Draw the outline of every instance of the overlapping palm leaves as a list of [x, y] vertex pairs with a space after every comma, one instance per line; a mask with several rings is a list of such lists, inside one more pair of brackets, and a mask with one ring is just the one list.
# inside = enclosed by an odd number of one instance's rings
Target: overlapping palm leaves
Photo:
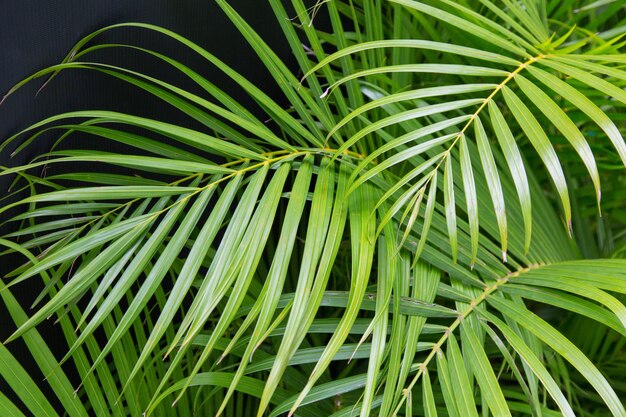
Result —
[[[302, 72], [295, 75], [226, 1], [216, 1], [256, 52], [290, 104], [288, 110], [200, 46], [163, 28], [137, 23], [107, 27], [81, 40], [62, 63], [40, 72], [16, 86], [66, 69], [89, 69], [113, 76], [152, 94], [206, 126], [197, 130], [113, 111], [82, 110], [51, 117], [10, 138], [25, 137], [16, 153], [49, 130], [62, 131], [59, 141], [76, 134], [118, 142], [138, 152], [121, 154], [57, 147], [29, 165], [4, 169], [32, 190], [26, 213], [14, 218], [24, 226], [3, 240], [7, 255], [24, 254], [28, 262], [11, 274], [0, 293], [19, 327], [9, 340], [22, 336], [69, 415], [189, 414], [338, 416], [367, 415], [590, 415], [600, 409], [618, 416], [626, 415], [621, 399], [626, 391], [618, 375], [601, 367], [607, 362], [622, 370], [626, 314], [626, 263], [618, 259], [580, 260], [579, 247], [584, 255], [601, 253], [591, 241], [567, 237], [595, 226], [603, 184], [611, 184], [603, 199], [614, 210], [622, 205], [626, 150], [621, 113], [626, 102], [623, 44], [623, 7], [618, 1], [558, 8], [556, 2], [521, 0], [460, 2], [415, 0], [323, 2], [310, 9], [294, 0], [289, 13], [278, 0], [270, 1]], [[196, 71], [167, 56], [137, 46], [96, 44], [99, 34], [121, 27], [151, 30], [180, 42], [230, 77], [259, 107], [248, 110]], [[204, 92], [201, 96], [141, 73], [89, 60], [92, 53], [102, 48], [129, 48], [156, 58], [193, 80]], [[71, 348], [64, 359], [75, 362], [83, 382], [73, 399], [68, 380], [33, 328], [47, 317], [57, 315]], [[0, 373], [34, 415], [55, 415], [53, 408], [2, 345]], [[40, 274], [46, 283], [33, 315], [27, 318], [9, 291]], [[554, 310], [574, 323], [576, 315], [603, 326], [602, 348], [573, 331], [559, 332]], [[117, 173], [80, 172], [36, 177], [33, 168], [77, 162], [105, 164], [125, 168]], [[312, 17], [324, 8], [333, 33], [318, 31]], [[618, 214], [608, 235], [624, 235]], [[3, 395], [0, 406], [16, 414], [15, 406]]]

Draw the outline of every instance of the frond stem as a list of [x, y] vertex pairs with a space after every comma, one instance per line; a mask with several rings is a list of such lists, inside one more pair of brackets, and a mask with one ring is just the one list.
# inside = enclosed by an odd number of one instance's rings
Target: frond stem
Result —
[[434, 169], [436, 171], [449, 155], [457, 143], [481, 112], [497, 94], [501, 89], [519, 73], [527, 67], [541, 59], [546, 58], [546, 55], [541, 54], [526, 61], [508, 75], [501, 83], [497, 85], [491, 93], [473, 114], [458, 134], [448, 149], [444, 152], [442, 157]]
[[451, 145], [447, 149], [447, 150], [441, 153], [441, 157], [434, 168], [432, 169], [428, 178], [424, 183], [421, 188], [425, 191], [433, 177], [433, 173], [439, 170], [440, 167], [450, 155], [452, 150], [463, 136], [468, 128], [472, 125], [473, 121], [477, 118], [480, 113], [496, 95], [500, 90], [520, 72], [530, 65], [542, 59], [547, 57], [547, 55], [541, 54], [532, 58], [531, 58], [522, 64], [508, 75], [501, 83], [496, 86], [489, 96], [485, 98], [483, 102], [473, 114], [454, 139]]
[[419, 370], [407, 388], [403, 389], [403, 395], [400, 400], [392, 415], [395, 417], [417, 382], [435, 356], [443, 354], [441, 348], [445, 344], [449, 337], [461, 323], [468, 316], [485, 300], [502, 286], [509, 282], [509, 280], [546, 265], [543, 264], [532, 264], [525, 268], [522, 268], [497, 279], [493, 285], [486, 286], [483, 292], [477, 297], [470, 302], [468, 308], [461, 312], [457, 317], [444, 332], [443, 336], [437, 341], [429, 354], [419, 366]]

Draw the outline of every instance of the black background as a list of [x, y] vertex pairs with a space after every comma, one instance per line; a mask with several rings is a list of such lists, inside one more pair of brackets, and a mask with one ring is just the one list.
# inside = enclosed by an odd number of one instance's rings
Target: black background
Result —
[[[17, 82], [36, 71], [60, 62], [77, 40], [106, 25], [124, 22], [147, 22], [170, 29], [188, 38], [216, 55], [266, 91], [275, 90], [271, 79], [242, 37], [212, 0], [112, 0], [106, 1], [84, 0], [66, 0], [58, 2], [31, 0], [3, 0], [0, 15], [0, 92], [4, 93]], [[156, 100], [104, 75], [75, 70], [63, 73], [36, 95], [43, 81], [37, 80], [10, 97], [0, 108], [0, 138], [5, 138], [34, 122], [51, 115], [78, 109], [111, 109], [183, 123], [189, 122]], [[234, 91], [228, 79], [198, 56], [168, 38], [140, 29], [116, 29], [97, 38], [94, 43], [125, 43], [139, 45], [156, 50], [181, 61], [245, 102], [246, 98]], [[291, 61], [289, 52], [269, 5], [264, 1], [242, 0], [228, 1], [263, 37], [284, 60]], [[123, 49], [116, 49], [92, 54], [93, 59], [140, 70], [190, 89], [190, 83], [164, 65], [142, 54]], [[2, 165], [15, 165], [27, 161], [48, 147], [41, 141], [13, 159], [9, 158], [9, 150], [0, 155]]]
[[[31, 0], [3, 0], [0, 4], [0, 94], [4, 94], [17, 82], [37, 71], [60, 62], [75, 43], [84, 36], [106, 25], [125, 22], [144, 22], [159, 25], [183, 35], [216, 55], [275, 98], [281, 100], [277, 88], [257, 57], [217, 5], [211, 0], [76, 0], [51, 1]], [[0, 141], [30, 125], [46, 117], [68, 111], [92, 109], [115, 110], [194, 127], [194, 123], [159, 100], [124, 83], [92, 71], [74, 70], [63, 72], [36, 95], [44, 80], [36, 80], [9, 97], [0, 108]], [[142, 29], [118, 29], [97, 38], [94, 43], [124, 43], [137, 45], [158, 51], [184, 63], [230, 93], [245, 105], [252, 101], [235, 88], [233, 83], [199, 57], [170, 39]], [[295, 63], [269, 5], [264, 0], [229, 0], [230, 4], [255, 28], [289, 66], [295, 69]], [[190, 90], [196, 91], [191, 82], [155, 60], [127, 49], [117, 49], [93, 54], [95, 60], [138, 70]], [[0, 153], [0, 165], [13, 166], [25, 163], [49, 149], [56, 136], [46, 135], [14, 157], [9, 157], [14, 145]], [[57, 357], [62, 357], [67, 348], [59, 327], [48, 321], [37, 328]], [[18, 340], [7, 346], [37, 382], [43, 380], [22, 342]], [[11, 289], [26, 310], [38, 292], [28, 282]], [[15, 329], [7, 312], [0, 306], [0, 337], [3, 341]], [[4, 257], [0, 259], [0, 274], [5, 274], [23, 260]], [[5, 196], [12, 178], [0, 177], [0, 197]], [[11, 398], [11, 389], [0, 379], [0, 390]], [[15, 211], [0, 214], [0, 223], [4, 223]], [[78, 385], [78, 376], [68, 367], [74, 385]], [[0, 235], [15, 226], [5, 224], [0, 227]], [[43, 381], [41, 386], [45, 394], [51, 394]]]

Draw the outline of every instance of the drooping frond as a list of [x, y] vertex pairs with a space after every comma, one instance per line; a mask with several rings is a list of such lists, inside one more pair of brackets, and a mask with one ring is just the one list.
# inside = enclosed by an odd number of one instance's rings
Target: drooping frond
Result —
[[[17, 328], [7, 342], [22, 338], [68, 415], [235, 415], [364, 416], [592, 415], [604, 412], [623, 417], [626, 388], [621, 380], [626, 323], [626, 284], [624, 196], [626, 75], [622, 36], [626, 26], [623, 4], [615, 2], [505, 0], [450, 1], [381, 0], [319, 1], [311, 10], [301, 1], [269, 0], [301, 71], [296, 75], [226, 0], [216, 1], [257, 54], [289, 104], [288, 109], [208, 51], [169, 30], [143, 23], [118, 24], [97, 31], [78, 42], [63, 62], [37, 73], [15, 86], [5, 98], [34, 79], [76, 69], [97, 71], [148, 93], [203, 126], [195, 129], [111, 110], [80, 110], [50, 117], [5, 140], [1, 148], [21, 152], [44, 134], [59, 137], [52, 149], [24, 166], [3, 169], [0, 175], [16, 175], [14, 186], [31, 190], [31, 196], [0, 209], [25, 208], [9, 222], [22, 226], [0, 240], [6, 256], [23, 256], [24, 264], [4, 278], [0, 294]], [[174, 59], [140, 46], [97, 44], [100, 34], [120, 28], [147, 29], [176, 42], [230, 78], [255, 104], [248, 109], [199, 72]], [[150, 57], [190, 79], [201, 93], [189, 91], [143, 73], [92, 60], [92, 53], [103, 48], [127, 48]], [[3, 343], [0, 347], [0, 374], [33, 415], [56, 415], [51, 404]], [[68, 343], [68, 354], [58, 364], [35, 329], [48, 317], [57, 317]], [[33, 282], [38, 275], [44, 279], [33, 313], [27, 316], [12, 295], [12, 287]], [[127, 151], [118, 153], [89, 150], [89, 140], [116, 142]], [[64, 362], [73, 361], [83, 382], [70, 381], [62, 371]], [[16, 406], [2, 393], [0, 410], [20, 416]], [[332, 31], [318, 29], [315, 17], [326, 17]], [[81, 147], [66, 145], [72, 138], [81, 138]]]

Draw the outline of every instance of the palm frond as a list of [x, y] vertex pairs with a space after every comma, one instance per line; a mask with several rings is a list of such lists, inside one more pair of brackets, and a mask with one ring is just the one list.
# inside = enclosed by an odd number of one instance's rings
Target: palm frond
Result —
[[[22, 337], [68, 415], [250, 415], [347, 416], [596, 415], [601, 412], [623, 417], [626, 389], [619, 375], [626, 332], [625, 218], [621, 214], [626, 156], [622, 111], [626, 103], [622, 34], [626, 19], [619, 1], [594, 3], [517, 0], [448, 1], [383, 0], [322, 1], [309, 10], [301, 0], [269, 2], [298, 62], [300, 73], [295, 75], [229, 3], [216, 0], [270, 73], [291, 107], [287, 109], [208, 51], [169, 30], [142, 23], [118, 24], [101, 29], [80, 40], [61, 63], [38, 72], [12, 88], [7, 97], [32, 80], [74, 69], [97, 71], [148, 93], [203, 125], [200, 130], [110, 110], [80, 110], [49, 117], [6, 139], [0, 150], [21, 139], [19, 153], [45, 133], [59, 136], [52, 149], [23, 166], [2, 169], [1, 175], [17, 175], [15, 186], [31, 190], [29, 198], [0, 207], [0, 214], [19, 206], [25, 211], [8, 221], [22, 225], [1, 240], [5, 256], [26, 255], [25, 263], [7, 276], [0, 293], [17, 329], [6, 342]], [[134, 45], [93, 44], [101, 34], [121, 28], [152, 31], [175, 41], [233, 80], [257, 105], [247, 109], [202, 74], [158, 52]], [[93, 51], [123, 47], [154, 58], [197, 84], [200, 95], [149, 75], [89, 59]], [[52, 405], [3, 343], [0, 374], [33, 415], [56, 415]], [[68, 344], [68, 353], [58, 364], [34, 329], [50, 316], [57, 316]], [[10, 291], [40, 275], [44, 280], [34, 313], [27, 318]], [[69, 137], [121, 143], [129, 152], [115, 153], [66, 146]], [[312, 15], [325, 8], [333, 33], [319, 31]], [[69, 381], [62, 368], [72, 360], [83, 382]], [[2, 393], [0, 409], [19, 416], [18, 406]], [[56, 173], [56, 166], [71, 167], [68, 173]]]

